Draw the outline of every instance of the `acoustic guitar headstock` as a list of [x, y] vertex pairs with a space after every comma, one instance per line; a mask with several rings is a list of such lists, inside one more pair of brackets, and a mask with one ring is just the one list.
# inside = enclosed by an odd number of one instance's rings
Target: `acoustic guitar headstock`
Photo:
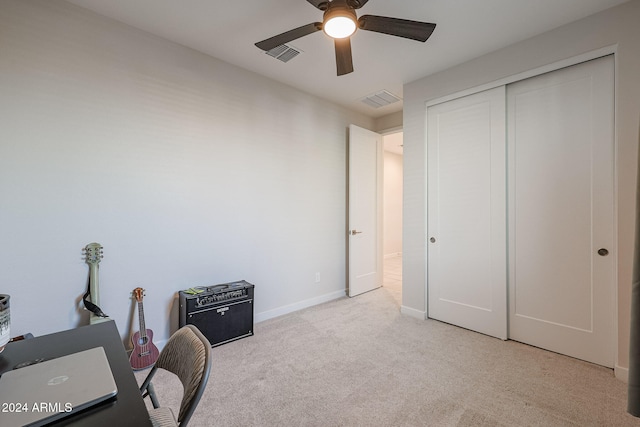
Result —
[[103, 246], [98, 243], [89, 243], [83, 250], [85, 255], [85, 259], [87, 263], [97, 265], [103, 257]]
[[144, 288], [138, 287], [133, 290], [134, 297], [135, 297], [137, 302], [141, 302], [143, 300], [144, 292], [146, 290], [142, 289]]

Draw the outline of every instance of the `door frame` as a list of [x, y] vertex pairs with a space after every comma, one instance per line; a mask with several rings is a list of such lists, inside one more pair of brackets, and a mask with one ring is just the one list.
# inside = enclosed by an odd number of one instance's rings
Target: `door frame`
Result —
[[[382, 147], [383, 151], [382, 156], [382, 168], [380, 172], [381, 176], [380, 178], [384, 188], [385, 179], [386, 181], [385, 174], [384, 157], [386, 152], [385, 147], [385, 136], [391, 135], [399, 133], [403, 133], [403, 126], [394, 126], [377, 132], [382, 136]], [[384, 214], [385, 195], [386, 193], [383, 187], [382, 193], [381, 206], [383, 213], [382, 245], [383, 249], [383, 265], [387, 255], [384, 254], [384, 248], [385, 244], [384, 237], [385, 230], [384, 229], [384, 223], [385, 219]], [[403, 165], [402, 173], [403, 171], [402, 189], [402, 193], [404, 198], [404, 167]], [[403, 164], [404, 165], [404, 150], [401, 156], [402, 156]], [[403, 231], [403, 227], [401, 227], [401, 236]], [[383, 268], [383, 275], [384, 273], [384, 266]], [[402, 251], [399, 253], [402, 254]]]
[[[383, 137], [379, 149], [382, 153], [377, 164], [376, 177], [378, 184], [378, 202], [376, 208], [379, 216], [378, 221], [378, 246], [377, 250], [380, 256], [378, 272], [380, 280], [381, 287], [383, 283], [384, 267], [384, 255], [383, 251], [384, 243], [384, 190], [383, 186], [384, 182], [384, 136], [396, 133], [403, 132], [403, 125], [397, 125], [378, 131], [371, 131]], [[349, 293], [349, 283], [350, 279], [349, 270], [349, 234], [350, 230], [349, 221], [349, 156], [349, 151], [347, 148], [347, 193], [346, 198], [347, 210], [345, 219], [347, 226], [344, 233], [347, 233], [346, 246], [346, 267], [345, 278], [347, 285], [345, 292], [348, 297]]]
[[[617, 49], [618, 45], [611, 45], [552, 63], [484, 84], [426, 101], [424, 105], [425, 128], [424, 135], [424, 186], [424, 230], [423, 243], [425, 248], [424, 273], [425, 280], [424, 287], [424, 318], [428, 320], [428, 262], [429, 250], [427, 230], [428, 230], [428, 219], [426, 213], [428, 209], [428, 159], [427, 146], [428, 128], [427, 111], [428, 107], [443, 103], [452, 100], [516, 82], [603, 57], [613, 55], [614, 65], [614, 134], [613, 141], [614, 157], [613, 172], [614, 176], [613, 213], [614, 217], [613, 232], [614, 245], [617, 254], [619, 229], [618, 222], [618, 181], [619, 173], [617, 151], [618, 153], [617, 110]], [[619, 354], [619, 280], [618, 269], [614, 268], [613, 300], [614, 356], [614, 371], [617, 378], [624, 379], [628, 377], [628, 368], [622, 368], [618, 366]]]

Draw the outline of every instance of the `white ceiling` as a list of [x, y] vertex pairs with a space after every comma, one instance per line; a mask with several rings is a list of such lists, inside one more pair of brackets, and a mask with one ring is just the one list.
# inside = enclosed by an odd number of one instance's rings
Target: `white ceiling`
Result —
[[437, 27], [426, 43], [365, 31], [357, 31], [352, 37], [354, 72], [340, 77], [336, 76], [333, 42], [321, 31], [291, 42], [291, 46], [304, 51], [286, 64], [273, 58], [256, 47], [254, 43], [305, 24], [322, 20], [322, 13], [305, 0], [255, 0], [251, 1], [187, 0], [66, 0], [75, 4], [271, 78], [373, 117], [379, 117], [402, 109], [401, 101], [376, 110], [360, 102], [361, 98], [384, 89], [402, 98], [403, 84], [450, 67], [624, 2], [624, 0], [371, 0], [357, 13], [387, 16], [436, 23]]

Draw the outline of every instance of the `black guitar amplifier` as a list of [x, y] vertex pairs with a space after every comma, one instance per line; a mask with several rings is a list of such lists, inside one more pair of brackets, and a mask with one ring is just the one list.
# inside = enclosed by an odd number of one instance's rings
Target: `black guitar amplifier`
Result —
[[245, 337], [253, 335], [253, 305], [254, 285], [243, 280], [241, 281], [205, 287], [198, 287], [187, 290], [179, 291], [179, 327], [192, 323], [205, 335], [213, 347]]

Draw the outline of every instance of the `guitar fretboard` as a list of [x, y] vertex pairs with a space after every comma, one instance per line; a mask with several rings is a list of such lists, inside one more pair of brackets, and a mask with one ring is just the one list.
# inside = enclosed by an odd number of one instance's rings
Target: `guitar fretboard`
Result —
[[143, 303], [142, 300], [139, 300], [138, 303], [139, 324], [140, 330], [140, 337], [142, 338], [146, 338], [146, 329], [144, 317]]

